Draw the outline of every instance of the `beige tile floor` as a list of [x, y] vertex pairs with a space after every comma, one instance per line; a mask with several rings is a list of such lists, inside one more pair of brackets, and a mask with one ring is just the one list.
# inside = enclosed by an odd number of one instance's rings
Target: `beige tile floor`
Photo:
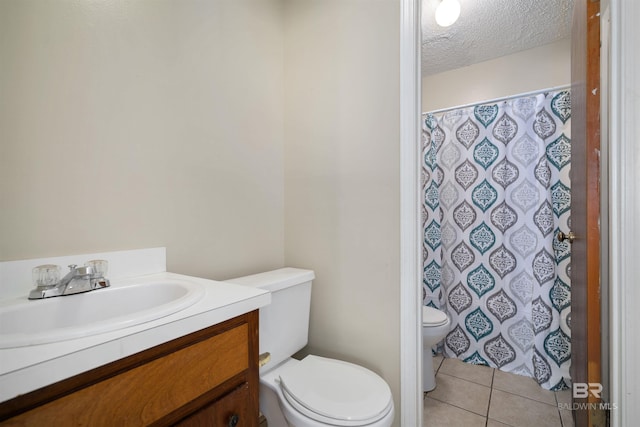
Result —
[[424, 396], [424, 427], [498, 427], [502, 426], [521, 427], [573, 427], [571, 411], [561, 408], [571, 401], [570, 390], [555, 392], [542, 389], [533, 379], [505, 372], [484, 366], [471, 365], [456, 359], [444, 359], [440, 356], [433, 359], [436, 372], [436, 388]]

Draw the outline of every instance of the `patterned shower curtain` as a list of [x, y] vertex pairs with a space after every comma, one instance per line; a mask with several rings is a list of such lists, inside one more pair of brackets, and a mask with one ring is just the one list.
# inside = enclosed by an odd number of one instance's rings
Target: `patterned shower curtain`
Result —
[[423, 161], [422, 165], [424, 252], [423, 296], [425, 304], [445, 310], [452, 319], [452, 326], [441, 347], [445, 356], [458, 358], [470, 363], [488, 365], [502, 370], [532, 377], [544, 388], [558, 390], [570, 385], [569, 369], [571, 352], [570, 333], [570, 244], [556, 240], [557, 232], [570, 230], [570, 91], [563, 90], [463, 108], [435, 114], [426, 113], [423, 117]]

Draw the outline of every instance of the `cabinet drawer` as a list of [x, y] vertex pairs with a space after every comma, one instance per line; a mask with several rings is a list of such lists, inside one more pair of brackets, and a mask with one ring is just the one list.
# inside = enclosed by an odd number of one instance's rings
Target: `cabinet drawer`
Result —
[[177, 426], [182, 427], [254, 427], [257, 423], [257, 419], [250, 407], [249, 385], [245, 383], [240, 386], [223, 397], [178, 423]]
[[5, 425], [52, 426], [89, 425], [93, 427], [121, 425], [148, 425], [195, 399], [230, 378], [248, 369], [249, 363], [248, 324], [242, 324], [234, 328], [189, 346], [67, 395], [51, 402], [7, 420]]

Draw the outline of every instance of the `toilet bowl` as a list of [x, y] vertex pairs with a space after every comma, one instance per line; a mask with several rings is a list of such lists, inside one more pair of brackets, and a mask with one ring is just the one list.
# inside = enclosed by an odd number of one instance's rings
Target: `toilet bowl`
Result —
[[390, 427], [394, 419], [393, 398], [388, 384], [377, 374], [359, 365], [333, 359], [310, 355], [299, 361], [290, 357], [307, 345], [312, 281], [315, 277], [314, 271], [290, 268], [283, 269], [227, 280], [232, 283], [264, 289], [271, 292], [271, 304], [260, 309], [259, 322], [259, 354], [270, 353], [270, 361], [260, 368], [259, 406], [270, 427], [322, 427], [333, 426], [356, 427]]
[[391, 426], [394, 416], [393, 400], [389, 387], [378, 375], [360, 366], [337, 360], [310, 355], [301, 360], [289, 359], [277, 367], [260, 375], [260, 407], [270, 427], [283, 427], [287, 426], [304, 427], [351, 426], [384, 427]]
[[436, 387], [433, 365], [432, 347], [442, 340], [450, 330], [450, 320], [446, 313], [440, 310], [427, 306], [422, 306], [422, 325], [423, 347], [423, 392], [432, 391]]

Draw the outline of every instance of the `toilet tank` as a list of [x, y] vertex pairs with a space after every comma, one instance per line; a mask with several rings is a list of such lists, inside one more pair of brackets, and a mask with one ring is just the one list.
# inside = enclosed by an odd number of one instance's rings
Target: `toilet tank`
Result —
[[271, 355], [271, 361], [262, 368], [265, 370], [269, 370], [290, 357], [305, 346], [308, 341], [308, 336], [311, 290], [312, 281], [315, 277], [314, 271], [294, 268], [283, 268], [276, 270], [227, 280], [227, 282], [241, 285], [257, 287], [271, 292], [271, 301], [270, 305], [260, 308], [259, 319], [259, 349], [260, 355], [268, 351]]

